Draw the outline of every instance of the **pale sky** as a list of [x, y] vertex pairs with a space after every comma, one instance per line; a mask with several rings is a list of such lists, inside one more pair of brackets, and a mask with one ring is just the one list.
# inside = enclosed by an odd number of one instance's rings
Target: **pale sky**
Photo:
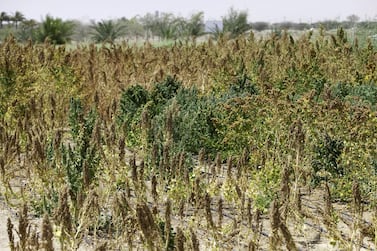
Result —
[[38, 21], [42, 20], [46, 14], [65, 19], [96, 20], [126, 17], [130, 18], [138, 14], [142, 16], [148, 12], [154, 13], [155, 11], [166, 12], [170, 12], [184, 17], [188, 17], [192, 14], [198, 11], [204, 11], [206, 20], [221, 19], [222, 16], [226, 15], [230, 7], [234, 7], [237, 10], [247, 10], [249, 14], [249, 22], [259, 21], [276, 22], [284, 21], [305, 22], [329, 20], [328, 19], [343, 21], [348, 16], [352, 14], [356, 14], [363, 20], [370, 19], [368, 20], [377, 19], [377, 0], [269, 0], [219, 0], [215, 1], [201, 0], [162, 0], [158, 1], [148, 0], [104, 0], [100, 1], [90, 0], [0, 0], [0, 12], [14, 13], [16, 11], [20, 11], [28, 18], [32, 18]]

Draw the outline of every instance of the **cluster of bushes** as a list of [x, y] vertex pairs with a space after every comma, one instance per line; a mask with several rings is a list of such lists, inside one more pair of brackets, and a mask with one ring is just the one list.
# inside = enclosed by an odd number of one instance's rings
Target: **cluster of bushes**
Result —
[[220, 132], [219, 121], [228, 115], [225, 114], [224, 107], [231, 99], [253, 95], [257, 93], [256, 87], [243, 76], [238, 82], [231, 84], [227, 90], [217, 95], [214, 91], [205, 94], [201, 93], [196, 87], [185, 87], [178, 81], [171, 77], [167, 77], [165, 81], [155, 84], [150, 91], [140, 85], [135, 85], [130, 87], [123, 91], [120, 102], [120, 106], [118, 118], [119, 125], [126, 137], [128, 145], [133, 147], [142, 145], [143, 136], [146, 136], [146, 143], [148, 148], [152, 148], [156, 144], [160, 150], [166, 142], [171, 141], [172, 145], [172, 150], [178, 152], [182, 151], [197, 154], [203, 147], [208, 152], [214, 154], [220, 150], [226, 151], [232, 149], [224, 149], [223, 140]]

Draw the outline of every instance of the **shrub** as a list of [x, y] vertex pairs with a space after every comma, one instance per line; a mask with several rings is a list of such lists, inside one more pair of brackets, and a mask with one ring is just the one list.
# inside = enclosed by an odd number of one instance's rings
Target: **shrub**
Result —
[[360, 100], [360, 101], [369, 103], [370, 105], [375, 106], [377, 102], [377, 87], [374, 83], [370, 82], [372, 83], [365, 83], [358, 85], [353, 85], [346, 83], [338, 83], [332, 86], [331, 88], [331, 92], [332, 96], [336, 97], [342, 100], [350, 100], [354, 105], [358, 105], [355, 102], [355, 98]]
[[168, 76], [165, 81], [158, 83], [154, 85], [150, 95], [155, 107], [154, 115], [156, 115], [161, 112], [167, 101], [174, 97], [177, 93], [180, 87], [181, 87], [181, 83], [177, 81], [177, 80], [170, 76]]
[[[209, 151], [214, 151], [216, 138], [216, 130], [212, 119], [214, 115], [216, 106], [216, 101], [206, 96], [201, 96], [196, 88], [181, 88], [175, 97], [169, 101], [160, 115], [156, 116], [154, 123], [154, 136], [163, 135], [169, 130], [169, 126], [165, 121], [169, 120], [169, 116], [172, 116], [172, 133], [173, 147], [175, 151], [179, 152], [183, 151], [197, 154], [202, 147]], [[156, 125], [164, 125], [166, 126], [159, 127]], [[160, 141], [162, 140], [157, 138], [156, 141]]]
[[67, 146], [63, 145], [61, 147], [61, 154], [62, 158], [61, 163], [66, 172], [67, 178], [69, 184], [71, 197], [73, 201], [78, 202], [79, 193], [87, 189], [90, 184], [94, 181], [96, 171], [99, 164], [100, 158], [97, 144], [94, 143], [99, 140], [94, 138], [93, 132], [97, 116], [94, 110], [85, 115], [80, 100], [72, 98], [70, 103], [69, 120], [73, 142]]
[[344, 175], [344, 171], [343, 167], [339, 163], [339, 158], [342, 152], [343, 148], [343, 144], [342, 140], [332, 137], [326, 133], [320, 137], [320, 139], [318, 144], [314, 147], [313, 152], [314, 154], [312, 162], [312, 166], [314, 174], [313, 179], [313, 185], [317, 185], [323, 180], [328, 180], [332, 177], [340, 177]]
[[149, 98], [149, 94], [146, 89], [139, 85], [135, 85], [130, 87], [123, 92], [121, 96], [120, 103], [120, 110], [118, 113], [118, 123], [127, 137], [127, 143], [132, 146], [140, 144], [140, 127], [141, 115], [144, 105], [148, 102]]

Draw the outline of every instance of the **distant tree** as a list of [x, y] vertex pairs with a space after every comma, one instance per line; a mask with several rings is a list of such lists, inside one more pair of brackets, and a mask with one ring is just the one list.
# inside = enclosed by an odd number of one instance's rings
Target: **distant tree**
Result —
[[252, 23], [251, 25], [254, 30], [259, 31], [267, 30], [269, 28], [270, 24], [267, 22], [254, 22], [256, 23]]
[[352, 24], [353, 24], [357, 23], [360, 19], [357, 15], [353, 14], [347, 17], [347, 21], [348, 21]]
[[91, 30], [90, 26], [86, 24], [79, 20], [75, 20], [71, 21], [74, 23], [74, 32], [72, 36], [71, 35], [71, 39], [75, 41], [82, 42], [87, 41], [91, 35], [91, 33], [90, 35]]
[[188, 21], [187, 22], [187, 32], [190, 37], [195, 38], [203, 34], [204, 32], [204, 14], [203, 12], [199, 12], [197, 13], [192, 15]]
[[323, 26], [326, 30], [336, 29], [340, 27], [341, 25], [341, 23], [335, 20], [325, 20], [314, 24], [314, 26], [318, 28], [319, 27]]
[[226, 33], [230, 33], [232, 37], [235, 37], [240, 35], [250, 29], [250, 25], [248, 23], [248, 13], [245, 11], [238, 11], [232, 8], [228, 11], [228, 15], [223, 17], [222, 19], [223, 25], [223, 31]]
[[5, 12], [1, 12], [0, 15], [0, 28], [3, 28], [3, 22], [8, 22], [8, 24], [10, 20], [10, 16]]
[[26, 41], [30, 39], [30, 40], [35, 41], [37, 37], [37, 34], [38, 24], [35, 20], [31, 19], [29, 20], [25, 20], [21, 22], [20, 29], [19, 29], [17, 34], [18, 40], [22, 41]]
[[91, 27], [93, 31], [92, 34], [92, 39], [96, 42], [100, 43], [101, 42], [114, 42], [114, 41], [125, 33], [125, 26], [121, 25], [117, 22], [113, 22], [113, 20], [103, 20], [101, 21], [93, 24]]
[[158, 12], [154, 13], [156, 14], [148, 13], [143, 17], [141, 18], [141, 22], [145, 31], [146, 31], [146, 37], [148, 40], [150, 36], [157, 36], [158, 30], [157, 28], [158, 24], [159, 16]]
[[45, 19], [41, 24], [37, 32], [37, 39], [39, 42], [43, 42], [47, 39], [48, 39], [54, 44], [63, 44], [69, 42], [73, 34], [74, 24], [72, 21], [63, 21], [62, 19], [58, 18], [54, 18], [48, 15], [47, 15]]
[[21, 22], [25, 20], [25, 16], [21, 13], [22, 12], [16, 11], [13, 16], [12, 19], [14, 21], [16, 29], [18, 29], [18, 23]]
[[172, 24], [174, 32], [174, 37], [175, 39], [180, 38], [192, 36], [190, 34], [190, 27], [188, 22], [189, 21], [182, 17], [174, 17], [172, 21]]
[[172, 13], [162, 13], [160, 17], [158, 18], [156, 26], [157, 30], [157, 35], [161, 38], [165, 40], [173, 39], [177, 37], [178, 29], [178, 25], [180, 20], [176, 19]]
[[275, 23], [274, 26], [275, 27], [280, 30], [288, 30], [292, 28], [293, 27], [293, 23], [288, 21], [283, 21], [285, 22]]
[[303, 30], [312, 28], [312, 27], [309, 23], [305, 23], [302, 22], [298, 23], [293, 23], [293, 24], [292, 28], [296, 30]]
[[134, 17], [128, 20], [126, 19], [122, 19], [122, 23], [124, 23], [125, 29], [127, 34], [133, 37], [137, 38], [143, 36], [145, 31], [143, 26], [141, 22], [137, 16]]

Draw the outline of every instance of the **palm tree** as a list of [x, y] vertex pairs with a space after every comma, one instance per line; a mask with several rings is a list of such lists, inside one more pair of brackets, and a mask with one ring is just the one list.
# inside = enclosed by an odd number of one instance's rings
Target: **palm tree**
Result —
[[16, 30], [18, 27], [18, 23], [24, 21], [25, 19], [25, 17], [21, 12], [17, 11], [14, 14], [14, 16], [12, 18], [15, 23]]
[[124, 34], [124, 31], [125, 27], [120, 25], [118, 24], [120, 23], [115, 23], [111, 20], [103, 20], [91, 26], [92, 30], [93, 28], [92, 37], [95, 42], [113, 42], [118, 38]]
[[38, 30], [38, 25], [37, 21], [33, 19], [28, 19], [30, 20], [25, 20], [21, 22], [20, 28], [18, 32], [18, 39], [21, 41], [25, 41], [29, 40], [29, 39], [33, 41], [36, 39], [36, 35]]
[[5, 21], [9, 23], [10, 19], [9, 15], [5, 12], [1, 12], [0, 15], [0, 28], [3, 28], [3, 22]]
[[47, 15], [45, 19], [42, 23], [38, 31], [37, 35], [37, 39], [39, 42], [43, 42], [47, 39], [48, 39], [54, 44], [63, 44], [70, 41], [72, 34], [73, 36], [74, 23], [70, 21], [63, 21], [62, 19], [58, 18], [54, 18], [48, 15]]
[[158, 36], [164, 40], [166, 40], [173, 39], [177, 37], [179, 31], [178, 27], [181, 25], [183, 20], [175, 18], [174, 18], [173, 14], [169, 13], [162, 13], [160, 17], [158, 19], [156, 24], [157, 34]]
[[197, 13], [192, 15], [190, 19], [189, 19], [187, 23], [188, 35], [194, 38], [195, 38], [203, 34], [204, 30], [204, 14], [203, 12], [199, 12]]

